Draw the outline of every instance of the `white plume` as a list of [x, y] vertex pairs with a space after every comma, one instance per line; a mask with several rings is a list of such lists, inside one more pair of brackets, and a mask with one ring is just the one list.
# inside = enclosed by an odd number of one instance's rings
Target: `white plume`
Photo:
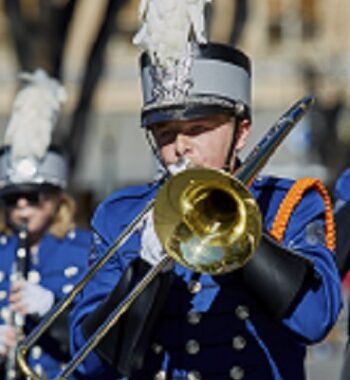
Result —
[[40, 160], [45, 154], [51, 142], [51, 137], [58, 115], [61, 106], [66, 99], [66, 94], [64, 89], [58, 81], [48, 76], [45, 71], [39, 69], [32, 73], [21, 73], [19, 77], [27, 82], [25, 87], [19, 91], [15, 99], [11, 116], [5, 134], [5, 144], [10, 145], [13, 158], [24, 157], [34, 157]]
[[172, 65], [187, 53], [191, 32], [198, 43], [207, 43], [205, 28], [204, 9], [206, 4], [212, 0], [141, 0], [139, 8], [139, 16], [142, 26], [134, 38], [133, 42], [149, 52], [152, 59], [157, 59], [158, 63], [164, 67], [168, 67]]

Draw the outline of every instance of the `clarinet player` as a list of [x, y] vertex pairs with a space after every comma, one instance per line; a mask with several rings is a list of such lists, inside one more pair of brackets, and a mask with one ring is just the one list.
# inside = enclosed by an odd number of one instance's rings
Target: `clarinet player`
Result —
[[[87, 254], [90, 241], [90, 233], [76, 227], [74, 221], [75, 203], [73, 199], [66, 191], [67, 178], [65, 160], [62, 152], [51, 144], [51, 134], [65, 96], [63, 88], [56, 79], [50, 78], [43, 70], [38, 70], [33, 73], [22, 73], [23, 86], [15, 99], [14, 110], [9, 121], [5, 135], [5, 143], [0, 152], [0, 255], [0, 354], [9, 380], [24, 379], [13, 363], [12, 356], [20, 336], [16, 333], [18, 320], [24, 319], [23, 332], [27, 335], [53, 306], [58, 301], [70, 292], [87, 265]], [[53, 378], [67, 359], [68, 338], [66, 327], [67, 316], [63, 316], [60, 322], [51, 329], [29, 353], [29, 360], [38, 376]], [[22, 257], [26, 251], [26, 265], [19, 265], [18, 257]], [[23, 241], [23, 230], [18, 227], [26, 225], [26, 236]]]

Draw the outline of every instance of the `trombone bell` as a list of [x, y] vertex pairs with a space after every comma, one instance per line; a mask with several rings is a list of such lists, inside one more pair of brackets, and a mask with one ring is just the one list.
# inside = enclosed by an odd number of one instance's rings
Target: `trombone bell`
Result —
[[256, 250], [261, 237], [262, 225], [260, 209], [252, 195], [240, 181], [226, 173], [210, 169], [193, 168], [185, 171], [169, 179], [160, 189], [154, 204], [154, 225], [158, 236], [169, 256], [182, 265], [196, 272], [206, 273], [214, 275], [227, 273], [240, 268], [250, 259]]

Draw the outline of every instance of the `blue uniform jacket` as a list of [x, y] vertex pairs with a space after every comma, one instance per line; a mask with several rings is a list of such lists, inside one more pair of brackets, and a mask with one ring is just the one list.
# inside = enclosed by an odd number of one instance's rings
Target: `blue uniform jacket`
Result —
[[[145, 360], [144, 368], [132, 375], [132, 379], [222, 380], [233, 379], [267, 380], [271, 379], [300, 380], [305, 378], [303, 365], [306, 345], [324, 338], [336, 321], [341, 305], [340, 282], [333, 255], [324, 244], [324, 203], [318, 192], [308, 191], [293, 213], [284, 238], [284, 245], [312, 260], [321, 280], [321, 286], [306, 293], [289, 317], [279, 322], [270, 319], [234, 273], [222, 276], [198, 275], [176, 263], [175, 267], [176, 279], [172, 287], [160, 319], [156, 324], [153, 340]], [[147, 186], [128, 188], [113, 194], [98, 207], [92, 222], [95, 232], [95, 258], [100, 257], [113, 242], [123, 229], [143, 208], [147, 201], [156, 195], [157, 184]], [[113, 289], [130, 261], [139, 254], [141, 231], [136, 231], [130, 239], [112, 258], [86, 288], [71, 316], [71, 345], [74, 353], [83, 343], [84, 339], [80, 325], [82, 321]], [[265, 228], [269, 230], [281, 202], [293, 181], [268, 177], [254, 181], [251, 189], [261, 208]], [[85, 379], [112, 378], [95, 353], [91, 353], [78, 369]]]
[[[336, 182], [335, 189], [335, 213], [337, 214], [350, 200], [350, 168], [343, 171]], [[350, 251], [349, 250], [342, 252], [338, 253], [338, 261], [341, 273], [344, 277], [348, 273], [349, 269], [349, 259]], [[337, 236], [341, 237], [344, 233], [348, 236], [349, 224], [350, 223], [346, 223], [344, 232], [341, 231]], [[350, 314], [348, 317], [348, 334], [350, 331]], [[342, 247], [343, 245], [339, 243], [338, 247]], [[338, 227], [343, 228], [342, 224]]]
[[350, 201], [350, 168], [348, 168], [340, 175], [336, 183], [335, 190], [336, 211], [338, 209], [348, 201]]
[[343, 171], [337, 180], [335, 186], [335, 203], [334, 208], [336, 224], [336, 232], [337, 242], [336, 259], [339, 271], [343, 280], [350, 268], [350, 243], [348, 231], [349, 231], [349, 211], [348, 211], [350, 199], [350, 168]]
[[[58, 239], [50, 234], [45, 234], [40, 243], [37, 259], [36, 262], [30, 261], [27, 279], [30, 282], [39, 284], [53, 292], [57, 301], [58, 301], [71, 291], [74, 285], [86, 269], [88, 260], [89, 249], [91, 248], [92, 237], [91, 233], [81, 229], [74, 229], [67, 233], [64, 239]], [[10, 237], [3, 235], [0, 238], [0, 304], [1, 312], [0, 323], [5, 323], [2, 317], [8, 308], [8, 297], [10, 285], [10, 276], [12, 269], [12, 265], [15, 260], [18, 243], [18, 237], [15, 235]], [[41, 346], [37, 345], [32, 348], [29, 353], [29, 363], [34, 370], [39, 374], [45, 373], [49, 378], [53, 378], [61, 368], [62, 363], [60, 357], [62, 356], [57, 352], [58, 346], [47, 342]], [[33, 328], [33, 325], [27, 325], [27, 330]]]

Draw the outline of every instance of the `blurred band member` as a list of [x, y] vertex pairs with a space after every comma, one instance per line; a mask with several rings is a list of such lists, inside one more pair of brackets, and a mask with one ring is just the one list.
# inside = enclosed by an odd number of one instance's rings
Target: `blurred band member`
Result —
[[[336, 233], [337, 240], [336, 257], [336, 261], [341, 278], [344, 279], [350, 270], [350, 232], [349, 234], [350, 226], [350, 169], [346, 169], [339, 177], [335, 186], [335, 211]], [[349, 339], [348, 337], [341, 377], [341, 380], [350, 380], [350, 354]], [[348, 320], [348, 336], [349, 338], [350, 326], [350, 320]], [[348, 293], [349, 289], [347, 289]]]
[[[91, 239], [90, 233], [75, 226], [74, 219], [76, 205], [74, 199], [66, 193], [67, 177], [66, 164], [62, 151], [50, 145], [52, 130], [65, 95], [63, 88], [56, 80], [48, 77], [44, 71], [38, 70], [31, 74], [21, 74], [25, 84], [16, 97], [13, 111], [5, 136], [5, 144], [0, 153], [0, 293], [1, 297], [0, 356], [4, 364], [4, 370], [9, 371], [10, 357], [22, 334], [27, 334], [49, 311], [53, 305], [69, 292], [87, 266], [88, 251]], [[67, 316], [63, 316], [29, 353], [29, 363], [38, 375], [53, 378], [68, 357], [68, 345]], [[20, 250], [25, 249], [25, 258]], [[15, 368], [18, 376], [19, 369]]]

